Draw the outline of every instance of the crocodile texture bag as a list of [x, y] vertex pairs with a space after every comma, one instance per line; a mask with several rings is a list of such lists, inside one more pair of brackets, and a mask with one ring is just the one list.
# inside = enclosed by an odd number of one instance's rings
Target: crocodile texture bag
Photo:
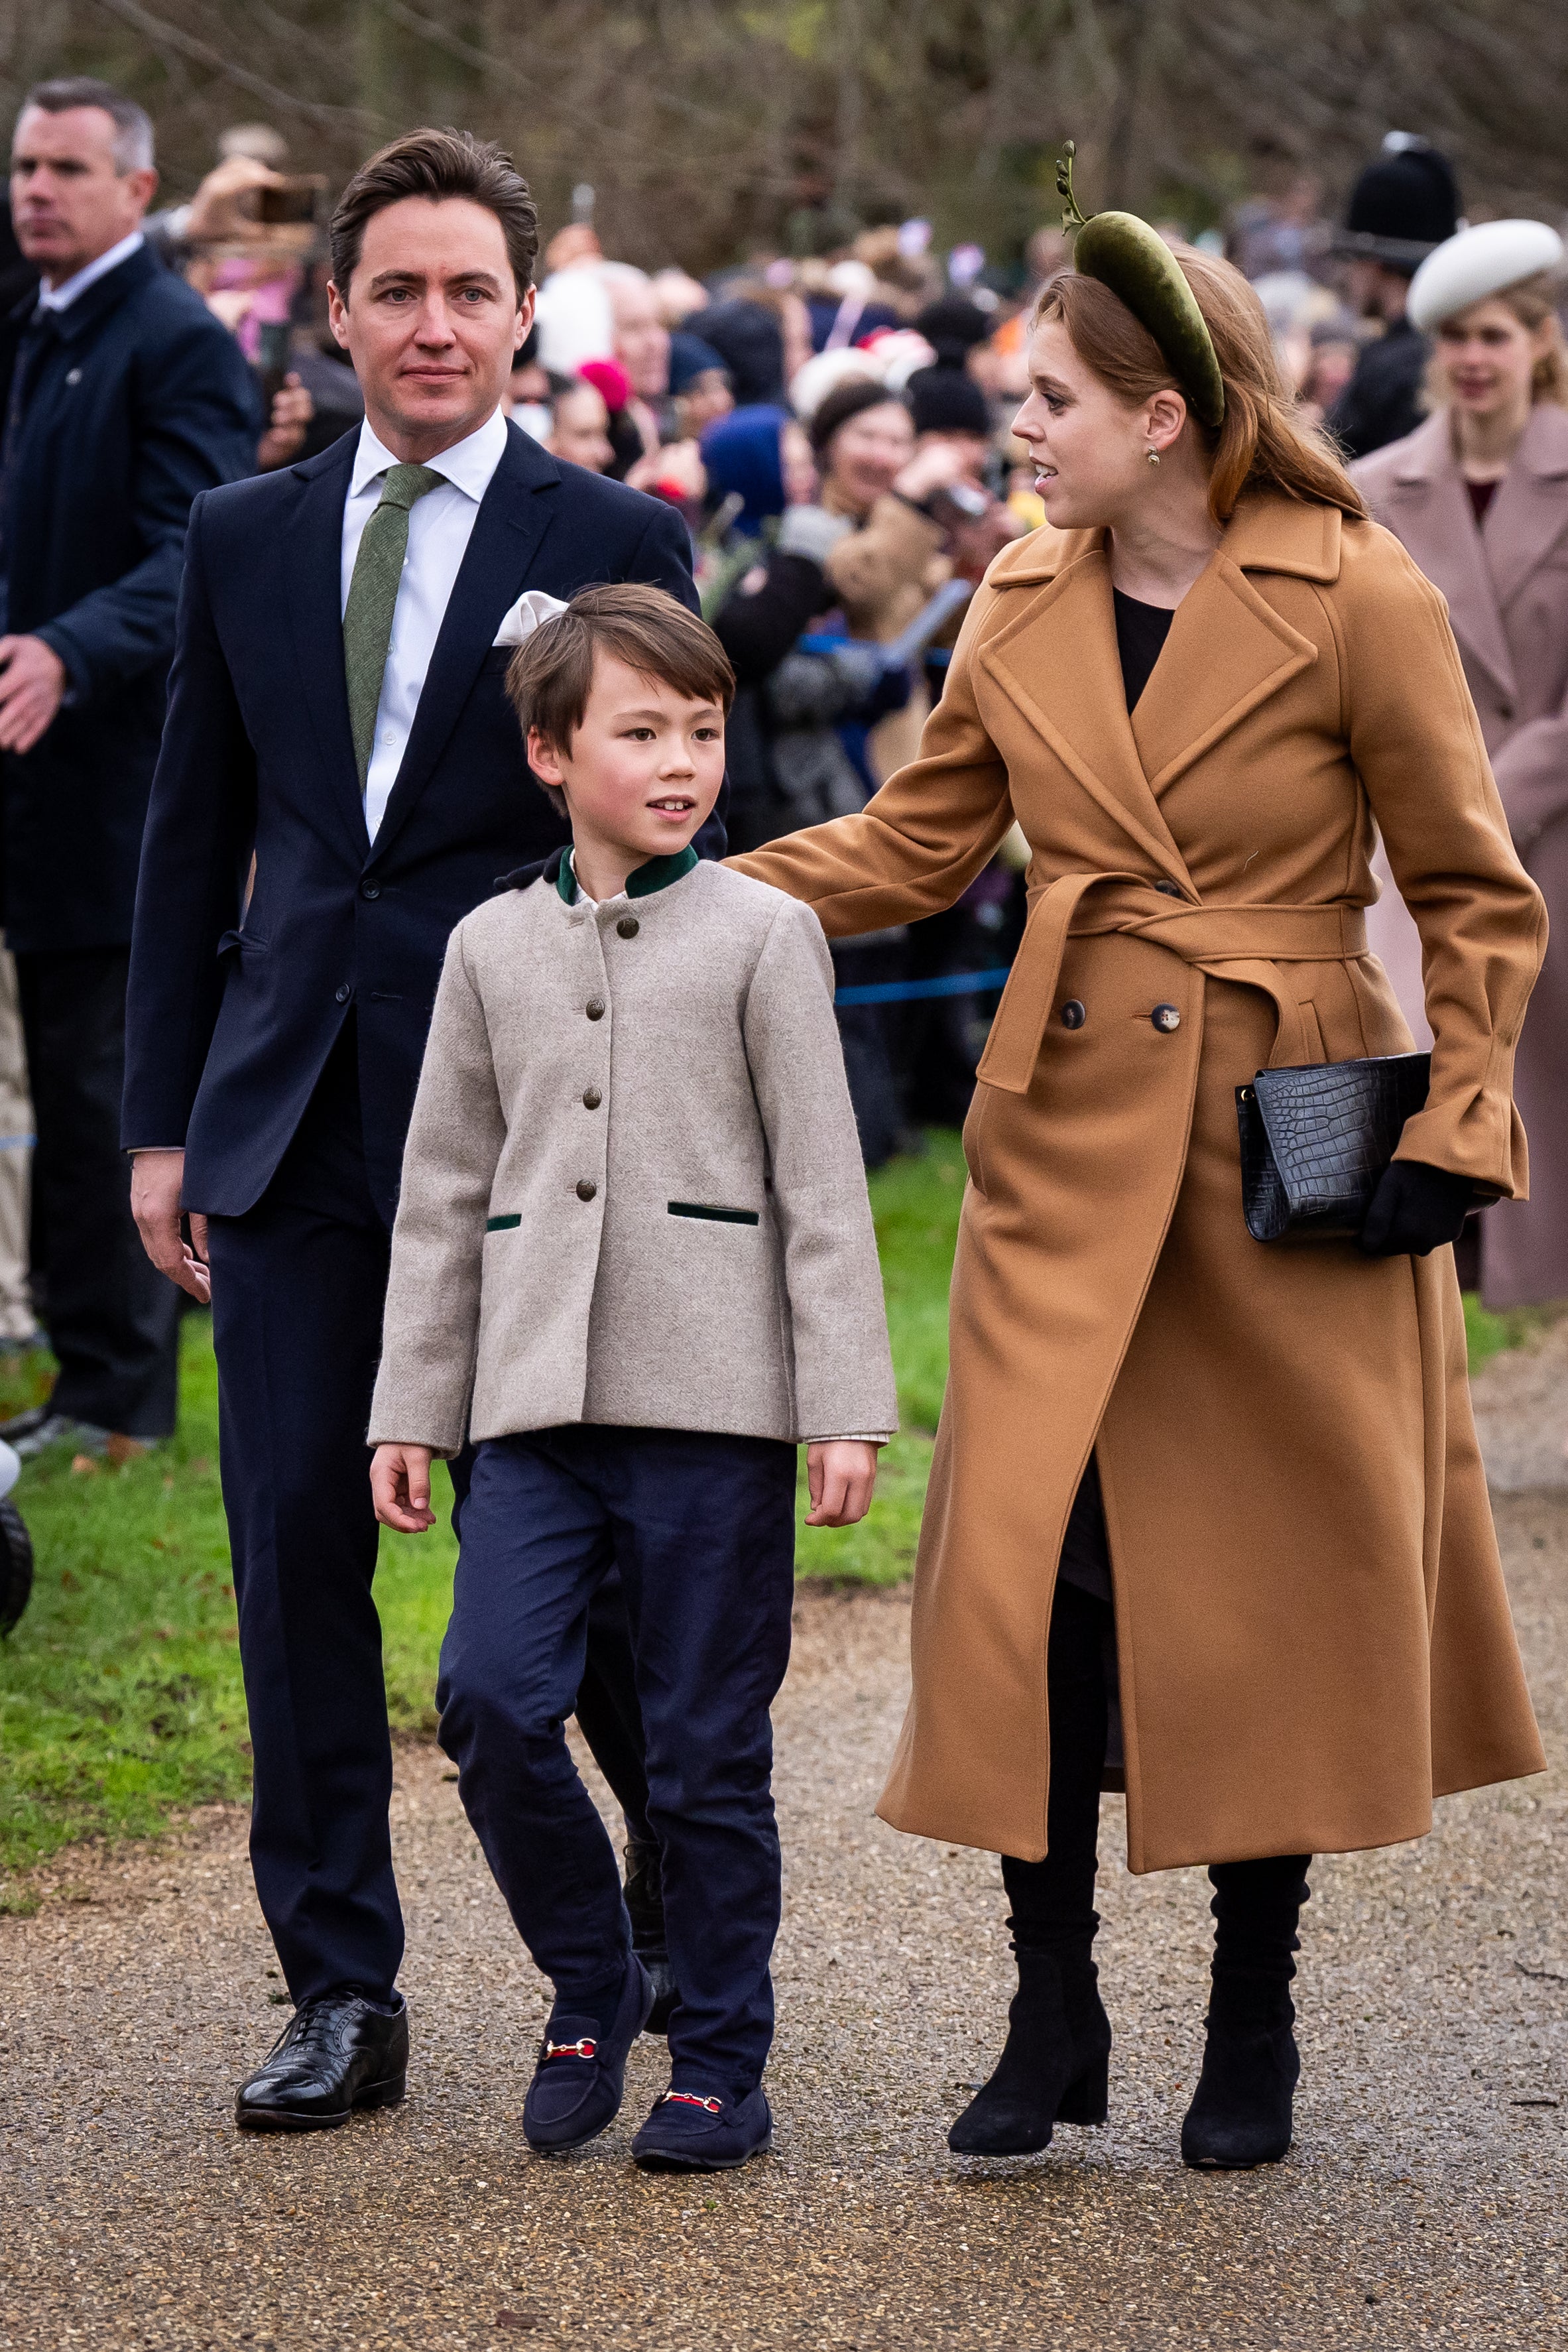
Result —
[[1253, 1083], [1237, 1087], [1243, 1210], [1249, 1232], [1260, 1243], [1287, 1237], [1348, 1238], [1359, 1234], [1379, 1179], [1392, 1160], [1406, 1119], [1425, 1106], [1430, 1078], [1430, 1055], [1412, 1053], [1327, 1064], [1259, 1070]]

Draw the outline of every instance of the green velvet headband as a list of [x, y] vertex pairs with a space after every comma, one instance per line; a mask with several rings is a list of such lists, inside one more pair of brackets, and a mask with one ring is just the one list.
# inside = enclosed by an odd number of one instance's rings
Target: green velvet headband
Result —
[[1096, 278], [1114, 293], [1153, 337], [1196, 415], [1207, 427], [1218, 428], [1225, 415], [1224, 383], [1209, 331], [1190, 287], [1169, 247], [1145, 221], [1125, 212], [1108, 211], [1084, 217], [1072, 190], [1073, 142], [1068, 141], [1057, 166], [1057, 189], [1064, 200], [1063, 231], [1076, 234], [1073, 263], [1079, 274]]

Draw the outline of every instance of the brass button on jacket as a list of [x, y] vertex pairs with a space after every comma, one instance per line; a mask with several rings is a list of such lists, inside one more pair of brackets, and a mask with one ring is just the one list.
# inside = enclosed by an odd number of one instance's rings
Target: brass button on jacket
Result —
[[584, 1202], [591, 1202], [596, 1196], [598, 1188], [594, 1181], [584, 1179], [579, 1181], [575, 1188], [578, 1198]]
[[1181, 1016], [1178, 1009], [1171, 1003], [1161, 1003], [1153, 1009], [1150, 1018], [1155, 1029], [1163, 1034], [1173, 1034], [1180, 1025]]
[[591, 1111], [601, 1107], [602, 1097], [601, 1090], [591, 1086], [582, 1096], [583, 1105]]
[[587, 1019], [596, 1022], [603, 1016], [606, 1007], [603, 999], [596, 997], [589, 1001], [586, 1009]]
[[633, 917], [626, 916], [618, 920], [616, 927], [618, 936], [623, 940], [631, 940], [637, 936], [641, 928], [639, 920]]
[[1060, 1017], [1063, 1025], [1070, 1030], [1076, 1030], [1082, 1027], [1086, 1020], [1086, 1008], [1081, 1000], [1070, 999], [1060, 1007]]

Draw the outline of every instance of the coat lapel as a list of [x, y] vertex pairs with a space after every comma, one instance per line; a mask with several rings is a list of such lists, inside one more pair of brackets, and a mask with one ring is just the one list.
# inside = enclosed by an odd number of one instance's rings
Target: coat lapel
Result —
[[1292, 511], [1283, 500], [1270, 500], [1239, 511], [1212, 561], [1176, 609], [1169, 635], [1134, 714], [1131, 730], [1150, 792], [1156, 796], [1257, 708], [1317, 659], [1316, 647], [1281, 618], [1245, 574], [1248, 568], [1308, 577], [1331, 580], [1338, 574], [1337, 510], [1301, 507]]
[[[1469, 494], [1453, 453], [1448, 415], [1445, 411], [1432, 417], [1407, 439], [1385, 507], [1389, 521], [1416, 563], [1445, 597], [1455, 635], [1469, 656], [1490, 675], [1506, 702], [1517, 700], [1517, 684], [1504, 629], [1494, 570], [1476, 526]], [[1507, 494], [1506, 482], [1493, 507]]]
[[1568, 413], [1545, 401], [1535, 406], [1510, 470], [1500, 484], [1486, 517], [1481, 541], [1500, 607], [1503, 612], [1568, 528]]
[[514, 426], [508, 426], [507, 446], [479, 508], [431, 659], [406, 750], [371, 854], [374, 864], [390, 846], [426, 785], [459, 718], [506, 612], [525, 586], [528, 572], [553, 518], [556, 502], [550, 495], [561, 480], [558, 464]]
[[359, 436], [350, 431], [319, 457], [292, 469], [305, 486], [293, 519], [280, 537], [280, 564], [298, 670], [319, 747], [328, 799], [358, 861], [362, 861], [369, 847], [349, 714], [341, 625], [341, 574], [343, 512]]
[[[979, 653], [984, 668], [1078, 781], [1166, 875], [1190, 887], [1186, 866], [1149, 789], [1128, 719], [1117, 646], [1108, 562], [1098, 536], [1067, 542], [1061, 569]], [[1036, 573], [1011, 568], [1006, 576], [1009, 588], [1031, 584]]]

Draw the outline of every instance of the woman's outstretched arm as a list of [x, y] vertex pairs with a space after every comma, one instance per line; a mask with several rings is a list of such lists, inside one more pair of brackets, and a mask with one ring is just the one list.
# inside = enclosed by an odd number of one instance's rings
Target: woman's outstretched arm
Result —
[[977, 634], [995, 593], [982, 586], [970, 605], [940, 700], [925, 724], [919, 757], [890, 778], [862, 812], [785, 836], [753, 853], [727, 861], [738, 869], [813, 906], [825, 931], [834, 938], [877, 930], [944, 910], [953, 905], [993, 855], [1013, 822], [1007, 771], [980, 719], [972, 687], [971, 660]]

